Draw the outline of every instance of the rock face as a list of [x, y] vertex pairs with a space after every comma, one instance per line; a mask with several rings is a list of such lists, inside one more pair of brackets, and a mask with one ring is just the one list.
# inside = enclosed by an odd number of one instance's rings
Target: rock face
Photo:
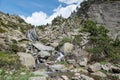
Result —
[[82, 20], [83, 19], [87, 18], [96, 22], [101, 25], [101, 24], [106, 26], [107, 29], [111, 31], [110, 32], [109, 34], [113, 39], [117, 37], [115, 36], [119, 36], [120, 39], [120, 12], [119, 14], [120, 10], [120, 1], [114, 1], [100, 2], [102, 1], [106, 1], [104, 0], [99, 0], [101, 1], [95, 0], [97, 1], [93, 0], [89, 0], [88, 2], [86, 1], [81, 4], [81, 8], [77, 10], [79, 11], [76, 13], [81, 15], [79, 16], [82, 16]]
[[30, 54], [20, 52], [16, 54], [18, 54], [18, 56], [20, 56], [21, 63], [28, 68], [36, 66], [35, 65], [35, 61], [32, 55]]

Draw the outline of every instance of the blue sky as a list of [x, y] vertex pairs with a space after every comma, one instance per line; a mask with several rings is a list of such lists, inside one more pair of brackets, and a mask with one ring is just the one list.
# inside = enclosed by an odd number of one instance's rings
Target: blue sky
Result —
[[51, 23], [51, 22], [56, 16], [61, 15], [65, 18], [68, 18], [70, 16], [71, 12], [73, 12], [80, 3], [81, 2], [84, 0], [0, 0], [0, 11], [11, 14], [15, 14], [20, 16], [21, 17], [27, 22], [33, 25], [41, 25], [49, 23]]

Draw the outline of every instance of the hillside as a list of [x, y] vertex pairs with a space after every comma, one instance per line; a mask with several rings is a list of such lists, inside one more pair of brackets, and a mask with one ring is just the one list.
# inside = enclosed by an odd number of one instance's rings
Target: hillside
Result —
[[0, 45], [0, 50], [4, 50], [2, 51], [7, 50], [8, 50], [10, 44], [12, 44], [12, 41], [18, 42], [20, 40], [25, 38], [24, 33], [25, 35], [25, 32], [31, 28], [33, 27], [31, 25], [26, 23], [24, 20], [19, 17], [20, 16], [6, 14], [2, 12], [0, 12], [0, 42], [1, 40]]
[[52, 24], [43, 25], [35, 27], [27, 23], [17, 15], [11, 15], [1, 12], [0, 13], [0, 80], [119, 80], [120, 78], [120, 38], [120, 8], [120, 1], [116, 0], [89, 0], [82, 3], [81, 2], [81, 7], [76, 9], [78, 10], [77, 11], [72, 13], [70, 17], [66, 19], [61, 16], [56, 17], [52, 22]]

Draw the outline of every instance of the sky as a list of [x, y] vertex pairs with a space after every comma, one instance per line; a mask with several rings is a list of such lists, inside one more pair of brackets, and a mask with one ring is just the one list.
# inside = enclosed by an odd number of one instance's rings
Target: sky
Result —
[[0, 0], [0, 11], [7, 13], [12, 14], [18, 15], [26, 21], [26, 22], [36, 26], [40, 25], [44, 25], [48, 23], [52, 23], [50, 22], [56, 17], [61, 15], [62, 17], [67, 18], [70, 16], [71, 12], [75, 11], [76, 9], [83, 0]]

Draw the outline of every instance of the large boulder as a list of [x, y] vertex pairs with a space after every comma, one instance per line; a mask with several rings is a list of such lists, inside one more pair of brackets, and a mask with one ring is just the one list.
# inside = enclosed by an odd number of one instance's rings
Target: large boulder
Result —
[[21, 64], [27, 67], [28, 68], [35, 66], [35, 61], [34, 57], [30, 54], [21, 52], [19, 52], [17, 53], [20, 58], [21, 62]]
[[63, 52], [66, 53], [71, 53], [74, 47], [74, 45], [70, 43], [64, 43], [64, 44], [62, 48]]
[[43, 50], [46, 51], [44, 50], [49, 51], [53, 51], [55, 49], [53, 47], [44, 45], [38, 42], [34, 43], [33, 46], [39, 50]]

